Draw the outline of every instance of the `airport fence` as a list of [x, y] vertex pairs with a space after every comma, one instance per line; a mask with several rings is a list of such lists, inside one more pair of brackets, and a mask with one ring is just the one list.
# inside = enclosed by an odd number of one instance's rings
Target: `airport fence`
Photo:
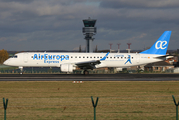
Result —
[[[43, 98], [33, 98], [33, 96], [30, 98], [21, 98], [18, 95], [17, 98], [8, 98], [7, 115], [7, 120], [26, 120], [24, 119], [33, 120], [50, 120], [48, 119], [55, 120], [92, 120], [94, 115], [93, 112], [93, 108], [91, 100], [91, 97], [65, 97], [57, 98], [59, 97]], [[175, 107], [172, 100], [172, 96], [141, 96], [133, 97], [127, 96], [129, 97], [105, 96], [100, 96], [98, 102], [96, 109], [96, 120], [118, 120], [122, 119], [126, 120], [130, 119], [137, 120], [142, 119], [149, 120], [151, 119], [156, 120], [171, 119], [175, 119]], [[3, 119], [3, 106], [0, 106], [1, 111], [0, 114], [0, 119]], [[97, 97], [93, 97], [95, 102]], [[0, 104], [3, 105], [2, 101], [1, 99]]]

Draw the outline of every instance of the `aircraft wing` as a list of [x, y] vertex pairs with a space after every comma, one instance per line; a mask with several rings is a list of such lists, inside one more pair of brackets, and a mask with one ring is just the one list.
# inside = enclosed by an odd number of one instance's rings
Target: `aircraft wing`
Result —
[[109, 53], [109, 51], [104, 57], [99, 60], [95, 60], [82, 62], [79, 62], [74, 65], [76, 65], [81, 69], [94, 69], [95, 67], [95, 65], [102, 63], [100, 62], [106, 60], [107, 57]]
[[100, 60], [91, 60], [93, 61], [80, 62], [76, 63], [75, 65], [76, 65], [81, 69], [94, 69], [96, 67], [94, 66], [101, 63]]

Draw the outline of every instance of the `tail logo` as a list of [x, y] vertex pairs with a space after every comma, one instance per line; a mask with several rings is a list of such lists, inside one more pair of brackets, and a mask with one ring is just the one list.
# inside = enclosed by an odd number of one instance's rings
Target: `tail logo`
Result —
[[157, 41], [155, 45], [155, 48], [158, 49], [165, 49], [168, 48], [164, 45], [167, 45], [167, 41]]

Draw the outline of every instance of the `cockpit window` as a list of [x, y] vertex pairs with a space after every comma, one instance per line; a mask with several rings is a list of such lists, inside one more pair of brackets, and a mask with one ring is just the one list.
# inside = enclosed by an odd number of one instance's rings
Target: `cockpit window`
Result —
[[17, 58], [17, 55], [15, 55], [10, 58]]

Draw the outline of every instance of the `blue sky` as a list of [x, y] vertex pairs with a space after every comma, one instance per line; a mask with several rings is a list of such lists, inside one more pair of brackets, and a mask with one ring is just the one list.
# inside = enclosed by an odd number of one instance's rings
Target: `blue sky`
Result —
[[143, 50], [145, 45], [145, 47], [151, 47], [156, 40], [160, 37], [164, 31], [168, 30], [172, 30], [171, 40], [168, 49], [173, 50], [178, 49], [179, 42], [178, 38], [179, 38], [179, 0], [62, 0], [0, 0], [0, 49], [24, 51], [29, 50], [73, 50], [78, 49], [80, 44], [84, 50], [86, 42], [83, 35], [82, 30], [83, 25], [82, 20], [90, 17], [93, 19], [97, 19], [96, 28], [97, 26], [97, 33], [94, 37], [93, 48], [97, 45], [99, 50], [109, 49], [109, 43], [113, 43], [112, 49], [117, 50], [117, 43], [121, 43], [120, 49], [124, 50], [128, 47], [126, 43], [130, 42], [132, 43], [131, 48], [136, 50], [138, 49]]

